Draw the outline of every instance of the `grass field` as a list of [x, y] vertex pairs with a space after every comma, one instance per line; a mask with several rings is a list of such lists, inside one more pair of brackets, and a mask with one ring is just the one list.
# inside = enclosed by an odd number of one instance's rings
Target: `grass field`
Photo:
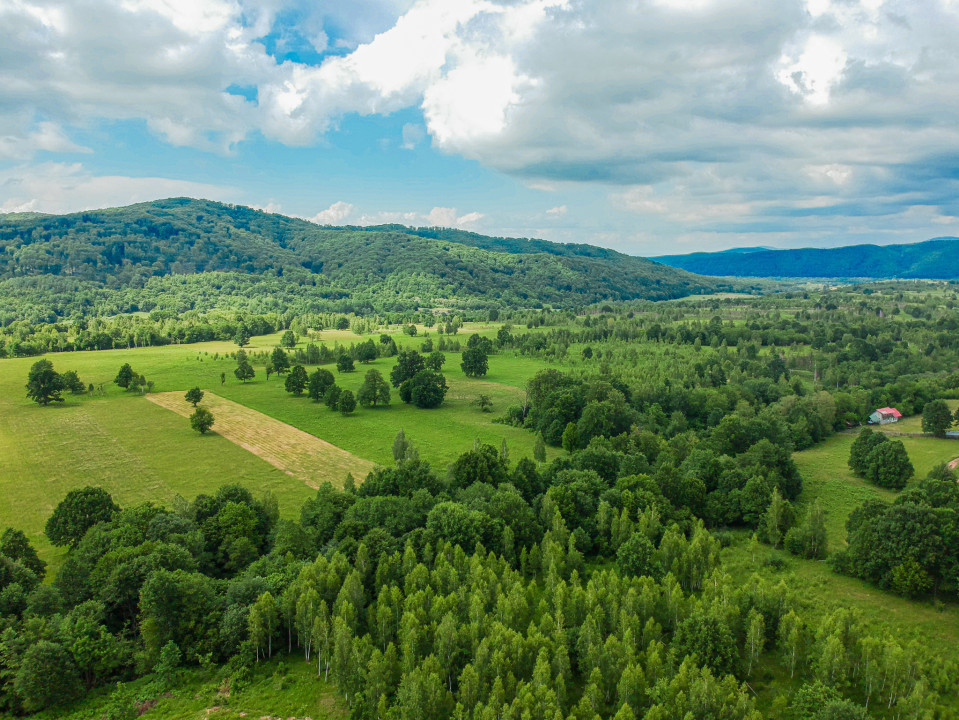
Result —
[[[959, 662], [959, 604], [938, 605], [905, 599], [874, 587], [861, 580], [835, 574], [826, 562], [799, 559], [783, 551], [764, 546], [755, 557], [751, 555], [746, 537], [747, 533], [742, 533], [740, 540], [722, 551], [723, 569], [744, 582], [755, 573], [776, 583], [780, 577], [785, 577], [796, 599], [804, 609], [804, 616], [817, 617], [827, 613], [839, 606], [851, 607], [860, 612], [865, 623], [878, 633], [890, 633], [904, 645], [915, 639], [932, 653], [947, 661]], [[765, 560], [777, 556], [786, 566], [778, 571], [765, 564]], [[789, 681], [780, 677], [779, 682]]]
[[[61, 555], [47, 543], [42, 531], [49, 514], [70, 489], [94, 484], [106, 488], [122, 506], [148, 500], [167, 504], [178, 494], [188, 499], [235, 481], [258, 493], [269, 490], [277, 496], [282, 514], [293, 517], [313, 491], [307, 485], [219, 434], [201, 437], [189, 427], [187, 420], [136, 395], [126, 393], [111, 382], [125, 361], [154, 383], [154, 392], [182, 392], [193, 386], [207, 388], [219, 396], [292, 426], [372, 463], [392, 464], [392, 441], [400, 428], [440, 473], [477, 438], [498, 447], [505, 438], [513, 460], [532, 455], [535, 436], [524, 430], [491, 422], [511, 404], [523, 402], [522, 385], [546, 363], [521, 356], [491, 356], [489, 375], [483, 379], [467, 379], [459, 368], [460, 354], [448, 353], [444, 370], [450, 390], [442, 407], [425, 411], [402, 403], [394, 389], [390, 408], [360, 409], [346, 417], [304, 397], [297, 398], [285, 392], [282, 378], [267, 379], [259, 364], [255, 381], [243, 384], [233, 377], [235, 344], [216, 342], [190, 345], [48, 355], [58, 371], [76, 370], [83, 382], [104, 387], [103, 394], [67, 396], [63, 404], [40, 408], [25, 397], [24, 386], [29, 368], [38, 358], [0, 359], [0, 490], [8, 500], [0, 505], [0, 527], [14, 526], [27, 532], [46, 560], [56, 563]], [[334, 372], [339, 386], [357, 391], [369, 366], [388, 376], [395, 361], [383, 358], [346, 375]], [[323, 331], [323, 342], [353, 342], [364, 339], [349, 331]], [[254, 338], [248, 353], [275, 347], [279, 334]], [[483, 414], [472, 402], [482, 393], [492, 398], [493, 412]], [[423, 340], [393, 331], [399, 345], [419, 348]], [[320, 460], [306, 474], [326, 472]], [[488, 335], [494, 331], [493, 325], [475, 327]], [[466, 344], [463, 330], [457, 339]], [[561, 451], [549, 449], [551, 458]]]
[[285, 514], [293, 515], [313, 490], [221, 436], [199, 437], [182, 418], [137, 396], [118, 396], [67, 401], [63, 406], [40, 407], [22, 401], [19, 390], [23, 382], [5, 372], [10, 366], [4, 363], [0, 394], [0, 489], [5, 499], [0, 505], [0, 527], [12, 526], [25, 530], [46, 560], [56, 560], [61, 554], [53, 551], [42, 532], [47, 518], [70, 489], [95, 484], [108, 490], [122, 506], [147, 501], [167, 504], [178, 494], [188, 498], [230, 482], [237, 482], [259, 494], [268, 490], [275, 493]]
[[[746, 538], [749, 533], [742, 533], [738, 541], [722, 552], [726, 571], [745, 582], [754, 572], [771, 580], [788, 575], [793, 577], [791, 585], [806, 610], [814, 615], [827, 612], [838, 604], [856, 608], [870, 626], [895, 635], [903, 642], [916, 640], [945, 659], [959, 662], [959, 604], [942, 605], [908, 600], [876, 588], [863, 581], [834, 573], [826, 562], [804, 560], [765, 546], [753, 558]], [[818, 498], [825, 513], [830, 553], [846, 545], [845, 522], [852, 511], [867, 499], [893, 500], [897, 493], [877, 487], [853, 475], [847, 465], [851, 443], [856, 439], [856, 434], [838, 434], [808, 450], [793, 454], [805, 485], [798, 505], [804, 506]], [[901, 437], [916, 471], [913, 482], [925, 476], [934, 465], [953, 459], [959, 452], [959, 445], [956, 441], [931, 438]], [[764, 562], [773, 556], [782, 560], [786, 567], [777, 571]], [[788, 678], [770, 678], [771, 687], [786, 682]]]
[[[300, 655], [275, 656], [273, 660], [256, 664], [250, 683], [238, 690], [212, 670], [189, 670], [183, 682], [170, 693], [158, 698], [155, 704], [141, 715], [150, 720], [230, 720], [272, 718], [276, 720], [340, 720], [348, 717], [348, 709], [340, 696], [336, 694], [332, 683], [325, 683], [317, 678], [315, 665], [304, 661]], [[76, 706], [67, 710], [61, 708], [34, 716], [39, 720], [86, 720], [104, 717], [107, 695], [113, 688], [105, 688], [93, 693]], [[144, 685], [144, 680], [129, 684], [129, 688], [134, 691]]]
[[[218, 396], [207, 390], [201, 403], [214, 414], [215, 421], [212, 433], [220, 435], [271, 464], [275, 467], [315, 489], [325, 482], [341, 487], [348, 473], [361, 480], [373, 469], [374, 464], [318, 438], [249, 408]], [[147, 394], [148, 400], [183, 417], [189, 417], [194, 411], [193, 405], [186, 401], [182, 392], [173, 392]]]
[[[794, 454], [794, 459], [803, 478], [804, 489], [800, 499], [800, 504], [807, 504], [817, 497], [825, 513], [830, 547], [834, 549], [845, 545], [845, 522], [851, 512], [865, 501], [871, 499], [883, 499], [889, 501], [895, 498], [896, 493], [876, 486], [852, 474], [848, 466], [849, 451], [857, 435], [844, 433], [835, 435], [810, 449]], [[959, 441], [933, 438], [900, 437], [895, 439], [902, 441], [915, 468], [914, 482], [926, 476], [935, 465], [949, 461], [959, 455]]]

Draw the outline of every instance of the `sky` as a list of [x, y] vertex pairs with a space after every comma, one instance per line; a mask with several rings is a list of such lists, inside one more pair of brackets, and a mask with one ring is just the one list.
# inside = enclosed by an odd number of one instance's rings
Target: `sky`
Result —
[[0, 0], [0, 212], [69, 212], [186, 195], [247, 205], [327, 224], [443, 225], [490, 234], [590, 243], [647, 256], [752, 246], [805, 247], [912, 242], [959, 233], [959, 0], [134, 0]]

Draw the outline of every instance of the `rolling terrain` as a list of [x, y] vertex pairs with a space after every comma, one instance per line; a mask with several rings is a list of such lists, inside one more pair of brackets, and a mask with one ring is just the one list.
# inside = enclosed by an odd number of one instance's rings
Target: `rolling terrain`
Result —
[[209, 201], [175, 198], [118, 208], [55, 216], [30, 214], [0, 216], [0, 322], [28, 319], [35, 322], [80, 315], [107, 315], [157, 309], [179, 311], [224, 308], [257, 311], [403, 312], [425, 307], [473, 308], [504, 304], [514, 307], [571, 306], [603, 301], [642, 299], [658, 300], [731, 289], [730, 282], [697, 276], [647, 260], [591, 246], [496, 238], [444, 229], [322, 227], [304, 220]]

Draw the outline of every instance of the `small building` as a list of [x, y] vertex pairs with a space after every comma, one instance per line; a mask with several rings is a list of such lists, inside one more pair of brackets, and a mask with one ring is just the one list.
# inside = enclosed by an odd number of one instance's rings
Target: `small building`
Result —
[[890, 407], [876, 409], [869, 417], [869, 422], [873, 424], [880, 424], [880, 425], [897, 422], [902, 416], [900, 412], [897, 409]]

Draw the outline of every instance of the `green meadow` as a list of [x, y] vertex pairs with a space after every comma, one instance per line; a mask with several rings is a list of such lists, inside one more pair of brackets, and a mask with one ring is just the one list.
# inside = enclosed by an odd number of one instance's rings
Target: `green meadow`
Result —
[[[249, 680], [240, 686], [233, 684], [228, 676], [216, 668], [184, 670], [182, 680], [175, 689], [155, 699], [155, 704], [143, 708], [150, 720], [230, 720], [270, 718], [290, 718], [296, 720], [342, 720], [349, 716], [347, 704], [335, 692], [334, 683], [318, 680], [314, 663], [305, 661], [300, 654], [288, 655], [277, 653], [273, 659], [255, 664]], [[108, 710], [107, 693], [100, 691], [91, 694], [66, 716], [61, 709], [36, 715], [37, 720], [85, 720], [103, 717]], [[135, 697], [150, 677], [124, 685], [125, 691]]]
[[[254, 358], [255, 380], [242, 384], [234, 376], [236, 344], [216, 342], [210, 343], [47, 355], [58, 371], [76, 370], [84, 383], [103, 387], [103, 394], [65, 395], [65, 402], [41, 408], [26, 398], [24, 389], [27, 373], [37, 357], [0, 360], [0, 490], [8, 500], [0, 506], [0, 527], [15, 526], [25, 530], [46, 559], [56, 561], [62, 555], [48, 544], [42, 527], [56, 505], [70, 489], [87, 485], [102, 485], [122, 506], [147, 501], [168, 505], [178, 494], [188, 499], [226, 483], [239, 483], [258, 493], [273, 492], [284, 515], [293, 517], [314, 490], [214, 432], [202, 437], [191, 429], [187, 420], [113, 384], [118, 368], [125, 362], [154, 383], [153, 392], [182, 391], [196, 385], [308, 432], [363, 458], [382, 464], [393, 464], [392, 442], [399, 429], [440, 472], [478, 439], [499, 448], [505, 439], [512, 460], [532, 455], [535, 436], [524, 430], [493, 422], [512, 404], [523, 403], [525, 381], [546, 363], [515, 354], [491, 356], [489, 374], [483, 379], [466, 378], [459, 366], [460, 353], [448, 352], [443, 370], [450, 388], [444, 403], [434, 411], [403, 404], [394, 388], [389, 408], [359, 408], [349, 417], [284, 389], [284, 378], [274, 374], [267, 381], [262, 362]], [[339, 386], [356, 392], [369, 368], [377, 368], [387, 379], [395, 360], [382, 357], [366, 365], [357, 362], [355, 373], [339, 373], [330, 365]], [[349, 331], [323, 331], [319, 340], [332, 346], [366, 340]], [[279, 342], [278, 334], [253, 338], [246, 350], [249, 354], [272, 350]], [[391, 331], [400, 347], [420, 347], [424, 338]], [[456, 338], [463, 344], [472, 330], [494, 335], [496, 325], [467, 326]], [[474, 403], [481, 393], [489, 396], [493, 404], [491, 412], [482, 412]], [[549, 448], [550, 458], [562, 452]]]
[[[804, 488], [799, 503], [804, 506], [817, 498], [825, 513], [830, 547], [834, 549], [844, 546], [846, 541], [845, 523], [850, 513], [865, 501], [872, 499], [893, 500], [897, 493], [874, 485], [854, 475], [848, 466], [850, 448], [856, 437], [856, 433], [840, 433], [811, 448], [794, 454], [794, 459], [803, 478]], [[913, 482], [926, 476], [935, 465], [950, 461], [959, 455], [959, 441], [929, 437], [897, 437], [903, 442], [915, 470]]]

